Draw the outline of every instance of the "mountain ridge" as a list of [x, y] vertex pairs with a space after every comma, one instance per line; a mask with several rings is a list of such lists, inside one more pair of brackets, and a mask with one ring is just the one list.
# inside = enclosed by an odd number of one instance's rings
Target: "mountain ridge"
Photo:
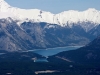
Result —
[[22, 9], [15, 7], [10, 6], [7, 2], [4, 1], [6, 0], [0, 0], [0, 12], [10, 13], [14, 15], [9, 15], [9, 17], [11, 17], [16, 20], [16, 19], [23, 22], [24, 21], [29, 21], [31, 20], [33, 22], [45, 22], [53, 24], [58, 24], [62, 26], [66, 26], [67, 24], [68, 23], [70, 27], [71, 27], [73, 23], [86, 22], [90, 21], [91, 23], [95, 23], [96, 25], [100, 23], [100, 11], [93, 8], [89, 8], [88, 10], [82, 11], [70, 10], [62, 12], [57, 14], [52, 14], [54, 13], [44, 11], [37, 9]]
[[[88, 43], [98, 36], [100, 35], [100, 31], [99, 33], [100, 27], [99, 19], [100, 17], [100, 11], [97, 10], [93, 8], [91, 8], [85, 11], [81, 12], [76, 11], [72, 10], [62, 12], [58, 14], [53, 14], [49, 12], [44, 11], [37, 9], [22, 9], [15, 7], [10, 6], [10, 5], [3, 0], [0, 0], [0, 44], [0, 50], [14, 51], [19, 50], [28, 50], [46, 48], [60, 47], [67, 46], [85, 45]], [[6, 41], [10, 41], [8, 42], [6, 44]]]

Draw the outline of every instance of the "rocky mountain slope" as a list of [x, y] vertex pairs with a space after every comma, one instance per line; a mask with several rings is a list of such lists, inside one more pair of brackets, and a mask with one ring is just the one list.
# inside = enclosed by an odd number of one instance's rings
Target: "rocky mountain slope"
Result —
[[5, 0], [0, 0], [0, 50], [16, 51], [21, 50], [26, 50], [44, 48], [61, 47], [66, 46], [81, 45], [85, 45], [95, 38], [99, 35], [100, 35], [99, 28], [100, 30], [100, 11], [97, 10], [93, 8], [91, 8], [85, 11], [77, 11], [71, 10], [62, 12], [58, 14], [53, 14], [49, 12], [44, 11], [36, 9], [22, 9], [15, 7], [10, 6]]
[[[74, 26], [73, 29], [68, 27], [62, 27], [58, 25], [54, 24], [42, 23], [38, 23], [26, 22], [22, 23], [19, 27], [17, 24], [17, 23], [10, 18], [8, 19], [10, 20], [2, 19], [0, 21], [0, 49], [3, 50], [13, 51], [20, 50], [28, 50], [32, 49], [47, 48], [58, 47], [58, 46], [60, 47], [68, 45], [82, 45], [86, 44], [90, 41], [89, 36], [90, 35], [86, 36], [85, 37], [82, 33], [82, 35], [77, 32], [77, 28], [76, 26], [76, 30]], [[81, 31], [86, 35], [87, 35], [87, 33], [83, 30], [79, 30]], [[54, 28], [52, 28], [53, 25]], [[51, 29], [50, 27], [51, 26]]]

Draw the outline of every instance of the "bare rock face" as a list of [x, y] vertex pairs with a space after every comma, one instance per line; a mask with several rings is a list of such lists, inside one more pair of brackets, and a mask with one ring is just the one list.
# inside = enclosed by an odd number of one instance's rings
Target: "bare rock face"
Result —
[[[35, 23], [34, 21], [34, 23], [30, 21], [28, 22], [24, 22], [20, 24], [22, 25], [18, 25], [16, 20], [13, 20], [10, 18], [6, 19], [0, 19], [0, 50], [14, 51], [23, 50], [29, 50], [36, 49], [49, 48], [58, 47], [69, 46], [82, 45], [86, 45], [88, 43], [100, 34], [98, 30], [99, 30], [99, 24], [96, 31], [96, 28], [92, 28], [90, 31], [86, 32], [81, 26], [77, 24], [76, 26], [74, 23], [72, 28], [71, 28], [68, 26], [63, 27], [59, 25], [55, 24], [51, 24], [43, 22]], [[98, 34], [95, 35], [95, 33], [96, 33]], [[94, 33], [94, 34], [90, 34], [93, 33]]]
[[11, 23], [8, 21], [4, 19], [0, 20], [0, 41], [1, 45], [0, 43], [0, 49], [3, 50], [13, 51], [20, 50], [27, 50], [28, 47], [30, 50], [31, 46], [30, 46], [28, 45], [30, 44], [26, 43], [29, 39], [30, 43], [33, 43], [34, 45], [34, 40], [23, 31], [16, 23], [12, 21]]

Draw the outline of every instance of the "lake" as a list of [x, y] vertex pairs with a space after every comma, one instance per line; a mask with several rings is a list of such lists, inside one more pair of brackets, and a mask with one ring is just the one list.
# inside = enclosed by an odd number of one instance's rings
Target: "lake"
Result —
[[[49, 57], [47, 56], [51, 56], [56, 54], [60, 52], [72, 50], [78, 49], [79, 48], [83, 46], [68, 46], [64, 47], [60, 47], [54, 48], [42, 49], [28, 50], [38, 54], [43, 56], [47, 58]], [[37, 59], [36, 62], [49, 62], [45, 59]]]

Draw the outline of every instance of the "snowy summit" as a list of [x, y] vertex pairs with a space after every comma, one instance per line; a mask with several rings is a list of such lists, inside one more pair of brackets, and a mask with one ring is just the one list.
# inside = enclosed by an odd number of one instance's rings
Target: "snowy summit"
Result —
[[88, 10], [82, 11], [71, 10], [62, 12], [58, 14], [53, 14], [49, 12], [44, 11], [36, 9], [22, 9], [15, 7], [10, 6], [8, 3], [3, 0], [0, 0], [0, 18], [5, 18], [10, 17], [15, 20], [15, 19], [21, 21], [32, 20], [30, 21], [37, 22], [45, 22], [49, 23], [58, 24], [62, 26], [65, 26], [68, 22], [69, 24], [72, 23], [85, 22], [89, 21], [93, 23], [100, 24], [100, 11], [97, 10], [93, 8], [89, 8]]

